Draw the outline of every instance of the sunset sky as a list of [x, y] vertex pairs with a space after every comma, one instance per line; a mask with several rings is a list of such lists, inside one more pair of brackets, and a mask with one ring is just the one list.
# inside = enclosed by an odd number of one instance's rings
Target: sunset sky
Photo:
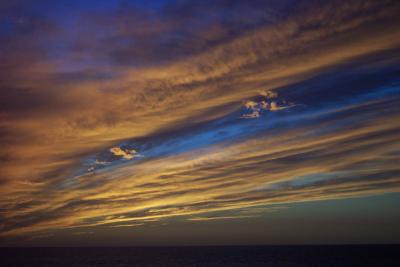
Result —
[[0, 246], [169, 245], [400, 243], [400, 2], [395, 0], [254, 0], [148, 1], [56, 0], [15, 0], [0, 2]]

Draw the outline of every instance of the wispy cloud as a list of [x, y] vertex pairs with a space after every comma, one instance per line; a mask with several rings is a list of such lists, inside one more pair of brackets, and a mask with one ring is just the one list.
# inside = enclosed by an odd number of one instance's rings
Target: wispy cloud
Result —
[[192, 221], [203, 221], [218, 220], [222, 220], [235, 219], [250, 218], [255, 216], [245, 216], [241, 215], [243, 216], [227, 216], [209, 217], [196, 217], [190, 218], [187, 220]]
[[113, 147], [112, 149], [111, 147], [109, 151], [115, 155], [116, 156], [120, 156], [125, 159], [128, 160], [130, 160], [134, 158], [137, 153], [134, 149], [128, 150], [130, 149], [122, 149], [119, 147]]

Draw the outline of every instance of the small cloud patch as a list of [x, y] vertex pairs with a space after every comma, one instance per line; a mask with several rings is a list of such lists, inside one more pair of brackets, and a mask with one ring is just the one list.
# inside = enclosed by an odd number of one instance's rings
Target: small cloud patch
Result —
[[246, 100], [243, 105], [246, 109], [252, 111], [249, 113], [243, 114], [240, 118], [248, 119], [259, 118], [262, 114], [263, 111], [268, 111], [273, 112], [281, 110], [290, 108], [295, 105], [284, 100], [279, 100], [277, 92], [267, 91], [262, 91], [258, 97], [258, 99], [263, 98], [260, 100]]
[[138, 151], [130, 147], [126, 146], [116, 146], [109, 149], [98, 154], [94, 160], [89, 164], [89, 168], [87, 170], [88, 172], [92, 172], [98, 169], [100, 169], [106, 167], [106, 166], [118, 161], [123, 160], [131, 160], [138, 157], [143, 157], [142, 155], [138, 153]]
[[119, 147], [113, 147], [112, 149], [111, 147], [109, 151], [115, 155], [115, 156], [119, 156], [127, 160], [131, 160], [132, 159], [136, 156], [137, 152], [136, 150], [132, 149], [123, 149]]
[[279, 95], [275, 92], [271, 91], [262, 91], [261, 90], [260, 95], [265, 97], [267, 99], [271, 99], [279, 97], [277, 96]]
[[260, 117], [260, 112], [258, 111], [253, 111], [253, 112], [249, 114], [245, 114], [241, 116], [241, 118], [252, 119], [252, 118], [256, 118]]

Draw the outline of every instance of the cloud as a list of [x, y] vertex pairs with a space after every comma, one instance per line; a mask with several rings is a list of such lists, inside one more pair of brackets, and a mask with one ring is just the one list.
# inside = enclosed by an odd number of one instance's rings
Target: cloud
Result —
[[110, 227], [114, 228], [123, 227], [135, 227], [143, 225], [143, 223], [138, 223], [136, 224], [123, 224], [111, 225]]
[[[340, 124], [345, 119], [336, 120], [341, 116], [336, 109], [330, 111], [331, 118], [323, 120], [325, 124], [319, 124], [314, 113], [304, 116], [302, 125], [292, 129], [278, 128], [272, 133], [265, 132], [256, 138], [248, 138], [240, 142], [233, 142], [211, 146], [200, 150], [194, 150], [165, 157], [156, 157], [149, 160], [122, 166], [116, 169], [105, 169], [95, 175], [93, 180], [86, 174], [76, 178], [76, 182], [65, 188], [53, 187], [37, 194], [53, 199], [20, 209], [21, 214], [9, 216], [2, 230], [4, 235], [34, 232], [46, 229], [93, 227], [123, 223], [141, 223], [148, 220], [160, 220], [172, 217], [188, 216], [210, 218], [202, 215], [212, 212], [220, 212], [222, 217], [231, 217], [222, 213], [265, 205], [354, 197], [399, 191], [398, 168], [390, 156], [399, 148], [393, 145], [397, 143], [400, 126], [381, 116], [378, 108], [371, 108], [372, 103], [361, 106], [350, 106], [351, 112], [343, 111], [349, 119], [359, 112], [369, 119], [347, 127]], [[400, 112], [395, 102], [389, 105], [388, 99], [383, 99], [382, 105], [394, 112]]]
[[244, 104], [244, 105], [247, 109], [251, 109], [253, 110], [257, 108], [258, 104], [259, 103], [249, 100], [247, 100]]
[[[273, 111], [272, 112], [286, 109], [291, 108], [295, 106], [294, 104], [288, 103], [284, 100], [279, 100], [279, 103], [278, 100], [278, 94], [274, 92], [268, 91], [264, 91], [266, 92], [261, 92], [260, 95], [262, 96], [261, 100], [255, 101], [252, 100], [248, 100], [244, 102], [244, 108], [249, 109], [253, 112], [251, 113], [244, 114], [240, 117], [245, 119], [254, 118], [259, 118], [261, 115], [263, 110], [269, 111]], [[274, 100], [270, 100], [268, 99], [276, 99]]]
[[[380, 88], [395, 79], [397, 72], [389, 69], [398, 62], [399, 33], [397, 15], [400, 7], [396, 1], [331, 1], [320, 3], [302, 1], [292, 7], [292, 1], [270, 1], [263, 3], [235, 1], [230, 9], [224, 0], [193, 4], [185, 1], [162, 7], [158, 14], [136, 8], [112, 8], [98, 12], [73, 10], [75, 23], [60, 15], [55, 17], [29, 14], [31, 24], [6, 33], [0, 30], [0, 69], [0, 141], [2, 145], [0, 188], [0, 231], [3, 236], [69, 228], [90, 227], [127, 221], [134, 223], [177, 216], [196, 216], [212, 211], [225, 211], [271, 204], [352, 197], [398, 191], [398, 168], [394, 165], [398, 140], [398, 97]], [[321, 180], [300, 185], [294, 181], [314, 175], [321, 176]], [[363, 93], [369, 85], [379, 94], [367, 96]], [[146, 160], [136, 162], [137, 151], [146, 155]], [[352, 76], [334, 76], [345, 68], [348, 75], [358, 71]], [[2, 16], [15, 9], [1, 8]], [[367, 82], [349, 83], [357, 77]], [[125, 141], [133, 144], [130, 148], [120, 145]], [[211, 10], [223, 15], [208, 16]], [[113, 164], [121, 159], [125, 164]], [[290, 107], [290, 112], [279, 112]], [[12, 17], [24, 15], [17, 12]], [[292, 12], [286, 11], [290, 4]]]
[[276, 98], [278, 97], [278, 93], [277, 92], [269, 91], [262, 91], [261, 90], [260, 95], [263, 96], [267, 99], [271, 99]]
[[234, 219], [251, 218], [255, 216], [245, 216], [241, 215], [243, 216], [228, 216], [210, 217], [195, 217], [187, 219], [190, 221], [204, 221], [221, 220]]
[[248, 119], [251, 118], [259, 118], [260, 116], [260, 112], [258, 111], [253, 111], [253, 112], [249, 114], [245, 114], [240, 117], [243, 118]]
[[276, 111], [286, 109], [292, 107], [293, 107], [293, 105], [285, 106], [279, 106], [279, 104], [277, 102], [273, 101], [271, 101], [269, 105], [267, 106], [269, 106], [269, 110], [272, 111]]
[[122, 149], [119, 147], [114, 147], [109, 149], [110, 152], [117, 156], [121, 156], [123, 158], [127, 160], [130, 160], [134, 158], [137, 153], [136, 150], [132, 149], [131, 150], [127, 149]]

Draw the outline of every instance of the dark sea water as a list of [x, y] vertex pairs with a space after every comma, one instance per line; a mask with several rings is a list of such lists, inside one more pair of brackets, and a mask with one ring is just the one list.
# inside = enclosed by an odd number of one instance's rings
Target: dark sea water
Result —
[[4, 267], [13, 266], [141, 266], [330, 266], [334, 267], [347, 266], [377, 266], [381, 267], [392, 266], [400, 266], [400, 245], [371, 245], [369, 246], [245, 246], [193, 247], [117, 247], [107, 248], [103, 247], [95, 248], [0, 248], [0, 266]]

